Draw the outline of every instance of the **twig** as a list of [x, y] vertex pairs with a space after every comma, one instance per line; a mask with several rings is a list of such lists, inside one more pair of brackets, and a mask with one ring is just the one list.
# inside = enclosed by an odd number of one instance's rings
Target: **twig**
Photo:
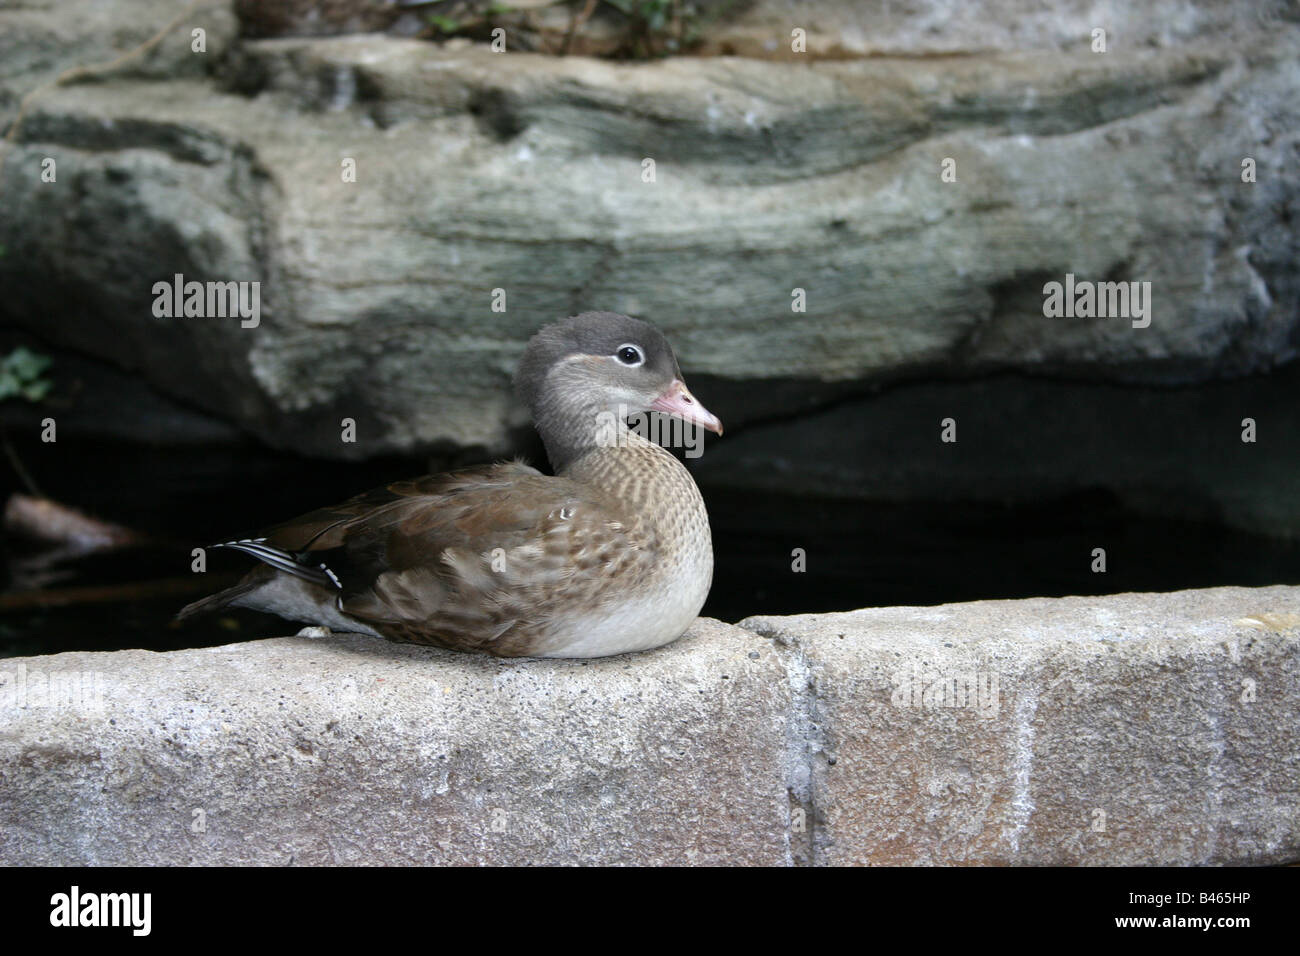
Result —
[[16, 473], [20, 479], [34, 497], [41, 498], [45, 497], [34, 480], [21, 461], [11, 444], [6, 430], [0, 428], [0, 440], [3, 444], [4, 451]]
[[572, 42], [577, 32], [585, 23], [595, 11], [598, 0], [587, 0], [584, 8], [572, 18], [569, 29], [565, 36], [560, 52], [562, 56], [567, 56], [571, 47]]
[[73, 605], [108, 603], [156, 598], [171, 597], [220, 588], [223, 584], [234, 583], [238, 575], [220, 576], [196, 574], [186, 578], [171, 578], [104, 586], [83, 586], [25, 591], [0, 594], [0, 613], [43, 607], [57, 607]]

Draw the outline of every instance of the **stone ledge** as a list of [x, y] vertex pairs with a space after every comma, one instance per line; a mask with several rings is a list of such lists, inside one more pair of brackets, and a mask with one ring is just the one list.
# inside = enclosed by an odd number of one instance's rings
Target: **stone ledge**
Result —
[[678, 643], [648, 654], [584, 662], [487, 659], [346, 636], [277, 639], [175, 652], [76, 653], [0, 661], [0, 864], [12, 864], [851, 863], [1276, 863], [1300, 858], [1300, 756], [1296, 747], [1300, 692], [1300, 588], [1275, 587], [978, 603], [747, 620], [738, 628], [704, 618]]
[[1300, 858], [1300, 588], [1268, 587], [982, 602], [926, 608], [885, 608], [740, 622], [786, 646], [795, 699], [808, 701], [807, 768], [802, 797], [813, 809], [811, 859], [820, 864], [1217, 864], [1272, 863]]
[[[790, 707], [780, 664], [770, 643], [736, 627], [701, 619], [687, 637], [657, 654], [587, 661], [501, 660], [388, 643], [359, 635], [279, 639], [175, 652], [74, 653], [4, 662], [0, 669], [102, 673], [103, 710], [41, 707], [3, 711], [0, 733], [0, 862], [11, 864], [265, 864], [782, 863], [786, 861], [785, 721]], [[192, 830], [201, 810], [205, 832]]]

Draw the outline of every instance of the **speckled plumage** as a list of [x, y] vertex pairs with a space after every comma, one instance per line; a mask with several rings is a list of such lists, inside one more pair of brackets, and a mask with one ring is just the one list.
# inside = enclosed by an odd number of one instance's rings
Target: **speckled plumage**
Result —
[[[720, 431], [720, 424], [685, 391], [673, 352], [657, 329], [614, 313], [588, 313], [545, 328], [531, 341], [518, 375], [518, 390], [531, 409], [558, 474], [549, 477], [518, 461], [403, 481], [280, 525], [253, 542], [231, 543], [276, 564], [259, 566], [235, 587], [184, 609], [182, 616], [230, 605], [257, 608], [311, 624], [368, 632], [392, 639], [505, 656], [592, 657], [656, 647], [679, 637], [698, 614], [711, 584], [713, 560], [707, 512], [693, 479], [674, 455], [625, 428], [622, 413], [644, 411], [668, 394], [685, 395], [674, 409]], [[643, 365], [627, 369], [613, 353], [627, 343], [644, 351]], [[600, 436], [597, 420], [607, 423], [617, 411], [617, 434]]]

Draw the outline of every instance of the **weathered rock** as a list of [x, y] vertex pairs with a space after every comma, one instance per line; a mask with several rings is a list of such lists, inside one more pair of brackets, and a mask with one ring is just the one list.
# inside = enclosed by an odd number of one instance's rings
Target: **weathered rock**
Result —
[[279, 639], [174, 653], [77, 653], [0, 661], [0, 864], [426, 863], [923, 863], [1274, 863], [1300, 860], [1300, 588], [1277, 587], [995, 602], [747, 620], [748, 631], [702, 618], [686, 638], [657, 652], [586, 662], [487, 659], [348, 636]]
[[[68, 69], [106, 65], [140, 46], [187, 9], [190, 0], [23, 0], [0, 3], [0, 120], [7, 125], [22, 96]], [[215, 0], [201, 5], [152, 48], [119, 64], [109, 75], [115, 78], [146, 78], [160, 81], [206, 76], [237, 35], [238, 25], [229, 0]], [[202, 28], [204, 53], [195, 53], [195, 28]]]
[[1296, 858], [1300, 844], [1300, 589], [1278, 587], [975, 603], [928, 608], [883, 608], [836, 614], [748, 619], [740, 623], [786, 645], [797, 715], [804, 714], [808, 777], [796, 791], [812, 822], [808, 854], [816, 864], [1213, 864], [1274, 863]]
[[1062, 0], [983, 0], [977, 4], [954, 0], [909, 0], [905, 3], [863, 3], [858, 0], [758, 0], [747, 9], [715, 20], [706, 32], [701, 52], [772, 58], [791, 56], [791, 29], [804, 29], [808, 49], [814, 56], [833, 57], [946, 55], [1034, 49], [1076, 50], [1089, 48], [1094, 28], [1106, 29], [1109, 49], [1133, 50], [1176, 45], [1196, 40], [1235, 42], [1265, 26], [1284, 26], [1297, 20], [1298, 10], [1286, 0], [1257, 0], [1245, 3], [1222, 0], [1144, 0], [1101, 8]]
[[[754, 863], [788, 862], [785, 734], [789, 708], [781, 666], [770, 643], [748, 632], [702, 618], [688, 637], [656, 654], [581, 662], [501, 661], [348, 636], [319, 640], [292, 638], [162, 654], [134, 651], [4, 661], [9, 696], [21, 667], [28, 683], [28, 708], [0, 708], [0, 862], [112, 864]], [[87, 686], [102, 688], [102, 703], [53, 706], [38, 692], [38, 675], [88, 676]]]
[[[0, 319], [135, 369], [168, 393], [240, 422], [271, 443], [343, 458], [442, 445], [504, 451], [512, 418], [507, 379], [528, 333], [552, 317], [592, 305], [635, 312], [667, 327], [692, 371], [746, 384], [784, 378], [826, 397], [825, 383], [865, 384], [944, 370], [1020, 369], [1120, 381], [1191, 382], [1266, 370], [1296, 355], [1300, 286], [1294, 272], [1297, 181], [1287, 172], [1300, 128], [1300, 31], [1282, 22], [1241, 41], [1137, 51], [997, 53], [974, 57], [798, 63], [686, 58], [637, 66], [446, 48], [383, 36], [241, 42], [220, 61], [225, 94], [208, 79], [126, 79], [54, 90], [39, 98], [4, 169]], [[152, 284], [178, 273], [192, 279], [261, 281], [262, 324], [250, 330], [229, 319], [154, 319]], [[1042, 285], [1065, 275], [1152, 282], [1153, 321], [1044, 319]], [[740, 420], [773, 412], [760, 397], [737, 410]], [[358, 443], [339, 441], [341, 417], [358, 421]], [[808, 313], [791, 314], [791, 289], [807, 289]], [[58, 160], [58, 182], [39, 181], [43, 158]], [[491, 289], [507, 290], [508, 312], [491, 312]], [[657, 159], [657, 182], [641, 182], [641, 159]], [[1241, 182], [1242, 158], [1256, 160], [1258, 183]], [[940, 161], [955, 158], [957, 182], [941, 182]], [[357, 182], [342, 182], [343, 160], [356, 160]]]

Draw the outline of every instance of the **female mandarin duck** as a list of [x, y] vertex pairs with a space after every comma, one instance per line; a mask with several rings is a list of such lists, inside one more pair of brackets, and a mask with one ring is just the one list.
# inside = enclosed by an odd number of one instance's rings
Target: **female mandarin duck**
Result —
[[543, 328], [530, 340], [515, 382], [532, 415], [556, 473], [551, 477], [515, 461], [400, 482], [278, 526], [260, 538], [227, 543], [264, 561], [235, 586], [183, 608], [180, 618], [234, 605], [274, 613], [291, 620], [405, 641], [506, 656], [589, 658], [655, 648], [677, 639], [695, 619], [710, 589], [714, 561], [706, 508], [692, 477], [673, 455], [627, 427], [626, 416], [655, 409], [722, 435], [722, 423], [695, 400], [684, 384], [674, 353], [662, 333], [644, 322], [610, 312], [588, 312]]

